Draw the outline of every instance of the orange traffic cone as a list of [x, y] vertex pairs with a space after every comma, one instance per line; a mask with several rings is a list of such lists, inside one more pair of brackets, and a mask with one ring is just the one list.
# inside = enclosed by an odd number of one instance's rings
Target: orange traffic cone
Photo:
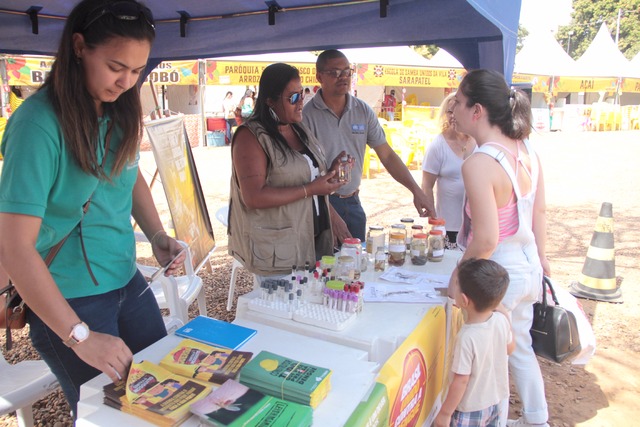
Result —
[[606, 202], [601, 205], [600, 213], [596, 223], [595, 229], [579, 281], [571, 283], [569, 291], [576, 297], [601, 301], [619, 303], [623, 302], [620, 288], [616, 281], [612, 205]]

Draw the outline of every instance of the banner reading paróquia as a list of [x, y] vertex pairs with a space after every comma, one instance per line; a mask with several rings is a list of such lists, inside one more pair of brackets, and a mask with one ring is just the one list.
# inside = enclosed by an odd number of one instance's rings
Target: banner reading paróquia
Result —
[[[258, 85], [262, 71], [273, 62], [243, 62], [206, 60], [206, 85]], [[317, 85], [315, 63], [289, 63], [299, 70], [302, 84], [303, 86]]]

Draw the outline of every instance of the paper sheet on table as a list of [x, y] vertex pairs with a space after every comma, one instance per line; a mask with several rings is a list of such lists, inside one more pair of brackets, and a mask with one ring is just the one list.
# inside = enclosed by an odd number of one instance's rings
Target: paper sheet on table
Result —
[[438, 293], [433, 286], [418, 284], [407, 284], [372, 282], [366, 282], [363, 292], [363, 298], [365, 302], [389, 302], [412, 303], [438, 303], [442, 301], [442, 297]]
[[425, 272], [424, 273], [406, 270], [399, 267], [391, 267], [378, 277], [378, 278], [390, 282], [399, 283], [430, 286], [435, 289], [436, 288], [448, 287], [450, 275], [433, 274]]
[[397, 267], [391, 267], [379, 277], [379, 281], [366, 283], [363, 296], [365, 302], [397, 302], [420, 303], [441, 302], [441, 297], [435, 288], [447, 288], [449, 280], [449, 275], [443, 275], [415, 272]]

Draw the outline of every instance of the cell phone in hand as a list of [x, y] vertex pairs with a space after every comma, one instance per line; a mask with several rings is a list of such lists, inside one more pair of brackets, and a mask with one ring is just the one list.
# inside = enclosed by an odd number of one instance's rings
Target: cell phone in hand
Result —
[[179, 251], [177, 255], [172, 258], [166, 265], [160, 268], [150, 277], [149, 282], [152, 282], [159, 278], [181, 255], [185, 253], [188, 248], [183, 248], [183, 249]]

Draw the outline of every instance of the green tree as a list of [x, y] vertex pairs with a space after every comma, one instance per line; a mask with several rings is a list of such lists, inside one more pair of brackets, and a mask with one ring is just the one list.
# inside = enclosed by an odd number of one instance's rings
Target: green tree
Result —
[[640, 0], [573, 0], [573, 7], [572, 20], [569, 25], [560, 27], [556, 36], [557, 40], [574, 59], [578, 59], [589, 46], [595, 37], [603, 22], [605, 22], [614, 40], [618, 29], [618, 16], [620, 12], [619, 31], [618, 49], [629, 59], [633, 58], [640, 50]]

